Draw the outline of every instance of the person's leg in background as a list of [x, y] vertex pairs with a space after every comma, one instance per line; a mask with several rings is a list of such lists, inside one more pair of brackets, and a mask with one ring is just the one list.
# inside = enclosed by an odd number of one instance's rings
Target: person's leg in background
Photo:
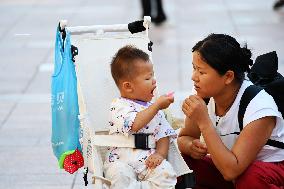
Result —
[[278, 10], [279, 8], [284, 7], [284, 0], [278, 0], [274, 3], [273, 8], [274, 10]]
[[215, 166], [212, 160], [209, 156], [204, 157], [203, 159], [197, 160], [187, 156], [183, 156], [185, 161], [186, 161], [190, 169], [192, 169], [195, 176], [196, 182], [194, 189], [221, 189], [219, 188], [226, 189], [234, 189], [234, 184], [231, 182], [225, 180], [219, 171]]
[[143, 17], [146, 16], [151, 16], [152, 18], [151, 11], [151, 1], [149, 0], [141, 0], [142, 11], [142, 15]]
[[245, 189], [249, 188], [260, 189], [284, 189], [284, 161], [272, 163], [259, 161], [255, 161], [250, 165], [244, 173], [237, 178], [235, 182], [236, 188], [237, 189]]
[[153, 24], [159, 25], [166, 21], [166, 15], [164, 11], [162, 0], [141, 0], [142, 11], [142, 15], [145, 16], [151, 16]]
[[153, 18], [153, 22], [158, 25], [164, 22], [165, 20], [166, 22], [166, 17], [163, 6], [162, 1], [163, 0], [156, 0], [156, 7], [157, 13], [155, 18]]

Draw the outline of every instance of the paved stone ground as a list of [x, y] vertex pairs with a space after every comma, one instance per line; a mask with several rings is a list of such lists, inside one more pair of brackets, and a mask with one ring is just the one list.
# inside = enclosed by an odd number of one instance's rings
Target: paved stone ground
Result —
[[[127, 23], [139, 19], [141, 15], [139, 0], [107, 0], [103, 1], [95, 0], [1, 0], [0, 5], [0, 72], [0, 188], [19, 189], [70, 189], [83, 188], [82, 173], [70, 175], [58, 169], [56, 160], [52, 153], [50, 141], [51, 129], [50, 96], [50, 79], [52, 71], [54, 43], [56, 27], [60, 19], [67, 19], [71, 26], [83, 25]], [[284, 73], [284, 8], [276, 12], [271, 9], [274, 1], [260, 0], [240, 0], [236, 1], [224, 0], [205, 0], [201, 1], [187, 0], [172, 1], [165, 0], [164, 5], [169, 19], [168, 23], [160, 27], [151, 27], [151, 39], [154, 43], [153, 57], [156, 67], [156, 71], [161, 93], [172, 91], [180, 91], [182, 96], [187, 94], [192, 85], [190, 80], [191, 66], [191, 47], [199, 40], [211, 33], [227, 33], [233, 35], [241, 42], [247, 42], [249, 48], [253, 49], [254, 59], [257, 55], [273, 50], [278, 51], [280, 72]], [[175, 111], [178, 116], [181, 112]], [[179, 103], [173, 106], [178, 107]]]

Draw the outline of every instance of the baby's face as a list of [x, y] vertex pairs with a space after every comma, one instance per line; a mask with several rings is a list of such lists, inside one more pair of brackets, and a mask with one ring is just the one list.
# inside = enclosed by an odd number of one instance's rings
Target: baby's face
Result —
[[153, 64], [150, 62], [146, 62], [142, 60], [137, 60], [136, 65], [135, 63], [136, 74], [132, 81], [133, 87], [133, 95], [134, 99], [143, 101], [148, 102], [154, 97], [154, 91], [156, 87], [156, 80], [154, 77]]

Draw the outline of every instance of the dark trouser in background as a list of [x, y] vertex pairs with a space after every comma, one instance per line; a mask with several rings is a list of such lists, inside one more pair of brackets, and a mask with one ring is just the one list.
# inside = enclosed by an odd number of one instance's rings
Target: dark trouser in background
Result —
[[279, 8], [284, 7], [284, 0], [277, 0], [273, 6], [274, 11], [275, 10], [278, 10]]
[[191, 158], [188, 156], [183, 156], [190, 169], [192, 169], [195, 175], [196, 183], [194, 189], [221, 189], [219, 188], [226, 189], [234, 189], [234, 184], [231, 182], [225, 181], [223, 177], [216, 167], [215, 166], [212, 161], [212, 159], [207, 156], [202, 159], [198, 160]]
[[238, 189], [246, 189], [250, 188], [257, 189], [284, 189], [284, 161], [272, 163], [268, 162], [256, 161], [251, 164], [243, 174], [238, 177], [235, 181], [235, 187], [233, 182], [229, 182], [225, 180], [219, 171], [215, 166], [209, 155], [199, 160], [193, 159], [185, 155], [184, 158], [190, 168], [194, 171], [196, 180], [196, 184], [194, 189], [229, 189], [237, 188]]
[[141, 0], [142, 8], [143, 13], [142, 11], [143, 16], [150, 16], [152, 17], [152, 21], [156, 24], [160, 24], [166, 20], [166, 16], [163, 8], [162, 1], [163, 0]]

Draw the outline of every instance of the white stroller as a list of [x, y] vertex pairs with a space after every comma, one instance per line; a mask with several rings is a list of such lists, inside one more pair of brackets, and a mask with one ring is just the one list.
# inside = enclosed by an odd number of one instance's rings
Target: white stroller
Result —
[[[112, 78], [109, 65], [112, 58], [119, 48], [128, 44], [132, 44], [146, 52], [151, 56], [151, 43], [148, 37], [148, 30], [151, 18], [146, 16], [143, 21], [137, 21], [129, 24], [109, 25], [82, 26], [72, 27], [67, 27], [67, 21], [60, 21], [60, 27], [69, 31], [72, 36], [72, 44], [79, 49], [79, 54], [76, 58], [76, 71], [78, 80], [79, 116], [82, 133], [81, 143], [83, 147], [83, 154], [85, 162], [84, 168], [92, 174], [92, 181], [95, 189], [109, 188], [111, 182], [104, 177], [103, 169], [104, 155], [106, 146], [130, 147], [135, 148], [134, 140], [123, 136], [108, 136], [108, 111], [111, 100], [119, 95], [117, 88]], [[180, 154], [177, 147], [176, 142], [170, 146], [170, 150], [168, 159], [171, 163], [179, 176], [193, 172], [187, 166]], [[167, 118], [171, 118], [169, 114]]]

